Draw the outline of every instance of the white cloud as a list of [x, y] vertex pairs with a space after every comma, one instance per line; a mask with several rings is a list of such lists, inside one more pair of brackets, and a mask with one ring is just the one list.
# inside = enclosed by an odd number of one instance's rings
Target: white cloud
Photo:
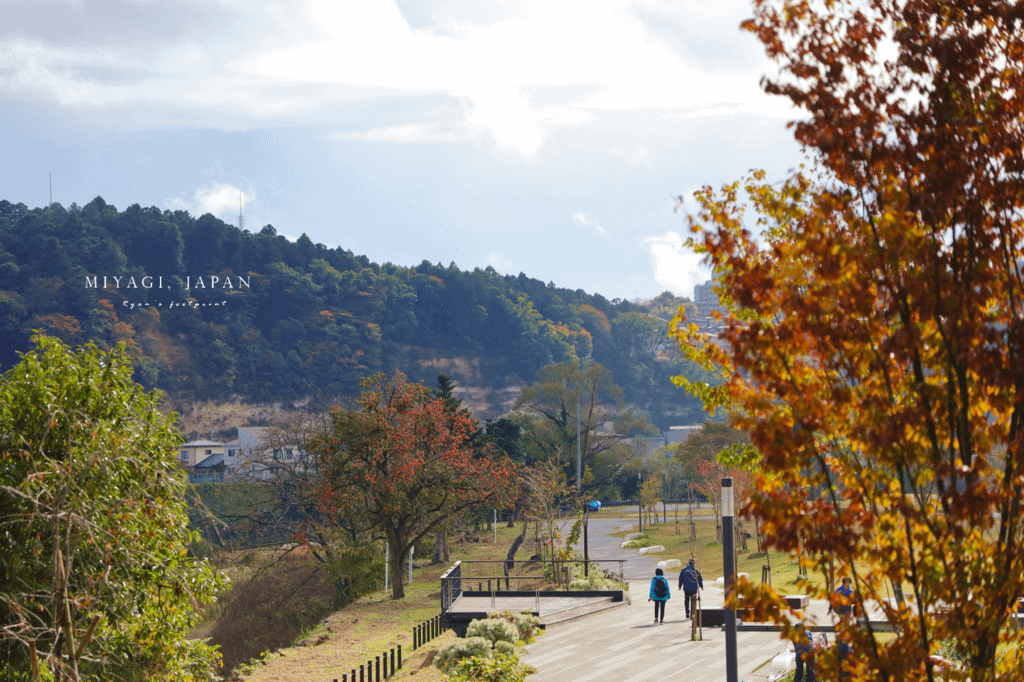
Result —
[[502, 146], [514, 148], [526, 156], [532, 155], [541, 144], [542, 132], [537, 115], [530, 109], [529, 102], [515, 91], [507, 88], [489, 88], [474, 93], [471, 97], [474, 105], [468, 119], [470, 124], [490, 133]]
[[[659, 0], [567, 0], [556, 2], [509, 0], [506, 10], [480, 13], [474, 3], [436, 2], [414, 28], [394, 0], [297, 0], [287, 8], [272, 2], [239, 3], [226, 9], [232, 21], [211, 13], [203, 32], [183, 34], [144, 50], [128, 39], [110, 39], [94, 44], [52, 44], [42, 32], [15, 31], [1, 60], [8, 93], [24, 98], [43, 98], [70, 107], [131, 107], [137, 125], [230, 128], [325, 121], [324, 110], [350, 107], [353, 102], [409, 101], [426, 96], [452, 98], [465, 104], [459, 121], [423, 120], [422, 111], [408, 112], [391, 126], [338, 134], [350, 140], [443, 143], [466, 140], [491, 141], [529, 157], [537, 153], [554, 127], [598, 125], [606, 112], [632, 112], [631, 130], [642, 135], [650, 118], [643, 111], [676, 119], [754, 112], [762, 116], [794, 116], [779, 98], [767, 98], [756, 84], [768, 62], [754, 58], [718, 68], [706, 53], [737, 52], [725, 38], [753, 42], [736, 28], [748, 9], [738, 2], [668, 4]], [[718, 36], [722, 41], [680, 47], [662, 35], [665, 26], [682, 26], [692, 36]], [[629, 153], [632, 164], [645, 162], [645, 150]], [[139, 23], [157, 9], [142, 5]], [[109, 71], [108, 77], [82, 76]]]
[[647, 237], [642, 240], [642, 244], [648, 249], [656, 280], [660, 286], [676, 295], [693, 298], [695, 285], [703, 283], [710, 278], [710, 269], [701, 264], [702, 257], [686, 247], [680, 234], [674, 231], [670, 231], [661, 236]]
[[576, 221], [586, 226], [590, 226], [602, 235], [607, 235], [606, 230], [595, 220], [589, 217], [580, 211], [572, 216]]
[[486, 261], [497, 270], [503, 272], [509, 272], [513, 269], [514, 265], [511, 260], [507, 259], [497, 252], [491, 252]]
[[196, 190], [191, 201], [178, 197], [164, 199], [164, 203], [167, 208], [174, 210], [186, 210], [197, 216], [209, 213], [233, 223], [238, 211], [242, 209], [243, 215], [245, 207], [255, 201], [255, 193], [247, 192], [227, 183], [217, 182], [211, 182], [203, 185]]
[[371, 129], [363, 132], [338, 133], [331, 135], [331, 139], [371, 142], [417, 143], [451, 143], [464, 141], [470, 138], [466, 130], [446, 129], [436, 124], [425, 123], [423, 124], [405, 124]]

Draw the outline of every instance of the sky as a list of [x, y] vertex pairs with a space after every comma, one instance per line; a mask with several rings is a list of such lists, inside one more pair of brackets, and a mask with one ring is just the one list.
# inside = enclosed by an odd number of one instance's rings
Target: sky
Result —
[[776, 181], [801, 162], [800, 149], [785, 124], [799, 116], [785, 100], [763, 94], [758, 81], [775, 70], [754, 37], [738, 29], [752, 8], [746, 0], [220, 0], [0, 0], [0, 198], [37, 208], [52, 199], [66, 206], [100, 197], [121, 210], [132, 204], [214, 215], [238, 225], [240, 203], [246, 229], [256, 231], [271, 223], [279, 233], [350, 250], [378, 262], [409, 266], [425, 261], [527, 276], [615, 299], [648, 299], [666, 290], [689, 298], [710, 272], [683, 243], [688, 234], [678, 198], [695, 211], [692, 193], [704, 185], [720, 187], [759, 167]]

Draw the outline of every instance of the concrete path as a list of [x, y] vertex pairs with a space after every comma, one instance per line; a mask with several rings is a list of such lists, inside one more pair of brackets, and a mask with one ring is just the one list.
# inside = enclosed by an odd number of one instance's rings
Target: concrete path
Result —
[[[724, 632], [719, 628], [703, 628], [703, 641], [691, 641], [691, 622], [684, 618], [684, 605], [673, 590], [673, 598], [666, 604], [666, 618], [663, 624], [653, 625], [653, 604], [648, 602], [649, 580], [630, 580], [631, 605], [555, 626], [528, 647], [529, 653], [523, 657], [524, 661], [538, 671], [528, 679], [532, 682], [583, 682], [587, 680], [625, 682], [654, 682], [658, 680], [684, 679], [688, 682], [724, 682], [726, 678], [724, 659]], [[776, 655], [792, 648], [774, 632], [740, 632], [737, 637], [739, 680], [747, 682], [767, 682], [771, 665], [765, 665]], [[705, 606], [721, 605], [721, 592], [706, 588], [702, 600]]]
[[[606, 518], [599, 518], [590, 516], [588, 523], [588, 552], [590, 557], [596, 559], [626, 559], [624, 566], [625, 577], [627, 581], [643, 579], [649, 580], [661, 558], [655, 556], [640, 555], [634, 550], [621, 548], [623, 539], [609, 536], [620, 527], [629, 525], [629, 520]], [[563, 523], [562, 534], [567, 534], [570, 523]], [[575, 548], [578, 553], [582, 555], [582, 540]], [[606, 564], [605, 568], [614, 569], [613, 564]]]
[[[582, 682], [587, 680], [625, 682], [655, 682], [659, 680], [684, 679], [688, 682], [725, 682], [724, 631], [719, 628], [703, 628], [703, 641], [691, 641], [691, 621], [686, 619], [681, 594], [676, 594], [676, 572], [668, 572], [673, 596], [666, 605], [666, 618], [663, 624], [653, 625], [653, 604], [648, 602], [649, 583], [660, 558], [621, 549], [621, 540], [608, 535], [629, 521], [591, 517], [589, 532], [590, 557], [603, 559], [616, 558], [628, 559], [625, 568], [632, 604], [552, 627], [529, 648], [522, 661], [536, 668], [537, 673], [529, 678], [531, 682]], [[744, 682], [766, 682], [771, 669], [770, 660], [793, 647], [774, 632], [739, 632], [737, 638], [739, 679]], [[722, 607], [723, 592], [706, 578], [701, 597], [704, 608]]]

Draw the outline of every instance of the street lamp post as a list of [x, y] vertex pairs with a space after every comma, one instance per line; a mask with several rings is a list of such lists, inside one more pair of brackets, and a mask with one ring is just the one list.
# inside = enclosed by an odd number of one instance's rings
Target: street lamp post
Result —
[[724, 613], [725, 627], [725, 647], [727, 682], [738, 682], [736, 615], [735, 604], [729, 604], [734, 591], [735, 569], [733, 530], [734, 503], [733, 492], [733, 478], [724, 476], [721, 481], [722, 491], [721, 505], [722, 511], [723, 535], [723, 554], [726, 608]]
[[[581, 402], [578, 400], [577, 411], [577, 479], [576, 484], [578, 501], [583, 505], [582, 492], [582, 477], [581, 440]], [[584, 573], [586, 578], [589, 578], [588, 526], [588, 507], [584, 503], [583, 508]]]
[[642, 481], [640, 472], [638, 472], [638, 508], [639, 530], [642, 534], [643, 530], [642, 505]]

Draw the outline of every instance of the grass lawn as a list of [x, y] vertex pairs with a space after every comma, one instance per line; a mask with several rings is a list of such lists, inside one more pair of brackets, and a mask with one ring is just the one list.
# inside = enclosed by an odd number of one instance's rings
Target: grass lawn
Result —
[[[255, 682], [331, 682], [356, 669], [367, 661], [400, 644], [403, 650], [403, 668], [392, 679], [425, 682], [441, 681], [442, 673], [432, 665], [434, 653], [442, 646], [456, 638], [450, 631], [412, 652], [412, 634], [414, 626], [440, 614], [440, 577], [451, 564], [429, 566], [428, 552], [423, 551], [422, 566], [413, 570], [413, 584], [407, 584], [405, 599], [395, 600], [381, 590], [365, 596], [329, 617], [326, 622], [300, 638], [313, 646], [292, 646], [266, 655], [264, 662], [240, 672], [248, 680]], [[522, 525], [510, 528], [499, 522], [497, 545], [492, 530], [484, 530], [474, 535], [478, 541], [451, 545], [452, 562], [462, 560], [504, 559]]]

